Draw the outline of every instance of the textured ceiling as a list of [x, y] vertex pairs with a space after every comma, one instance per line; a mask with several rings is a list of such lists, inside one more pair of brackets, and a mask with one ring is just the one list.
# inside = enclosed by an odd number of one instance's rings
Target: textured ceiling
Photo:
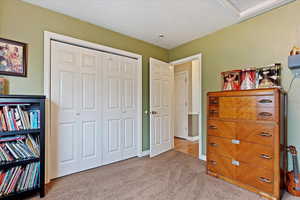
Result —
[[[22, 0], [24, 1], [83, 20], [102, 27], [142, 40], [165, 48], [170, 49], [228, 26], [240, 21], [249, 15], [242, 16], [241, 13], [264, 2], [264, 11], [291, 1], [293, 0], [182, 0], [90, 0]], [[255, 13], [251, 12], [251, 16], [261, 13], [259, 6], [255, 11]], [[165, 38], [159, 38], [159, 34], [164, 34]]]

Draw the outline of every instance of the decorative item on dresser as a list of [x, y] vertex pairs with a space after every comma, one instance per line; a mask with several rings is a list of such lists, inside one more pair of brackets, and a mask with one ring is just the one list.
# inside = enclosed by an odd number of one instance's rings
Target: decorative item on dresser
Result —
[[44, 189], [45, 175], [45, 96], [27, 95], [2, 95], [0, 98], [0, 199], [22, 199], [26, 196], [39, 192], [41, 197], [43, 197], [45, 193]]
[[255, 89], [257, 90], [235, 91], [209, 92], [208, 94], [207, 153], [207, 174], [220, 178], [256, 193], [269, 199], [275, 199], [277, 200], [281, 198], [281, 188], [283, 188], [285, 177], [283, 177], [286, 172], [286, 134], [284, 131], [284, 108], [285, 94], [279, 89]]

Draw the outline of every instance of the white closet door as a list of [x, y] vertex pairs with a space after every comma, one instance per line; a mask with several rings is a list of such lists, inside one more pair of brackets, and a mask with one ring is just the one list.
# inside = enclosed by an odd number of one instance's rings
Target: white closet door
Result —
[[124, 139], [123, 146], [123, 160], [137, 155], [137, 87], [137, 75], [138, 71], [137, 70], [137, 61], [133, 59], [122, 57], [122, 86], [123, 91], [122, 102], [123, 127], [123, 141]]
[[101, 60], [99, 56], [99, 52], [58, 42], [52, 42], [51, 50], [52, 54], [51, 59], [51, 113], [51, 160], [51, 178], [54, 178], [96, 167], [101, 165], [101, 126], [100, 119], [101, 115], [100, 92], [100, 81], [99, 64]]
[[79, 73], [80, 67], [80, 48], [57, 42], [51, 42], [51, 62], [52, 66], [51, 73], [51, 145], [51, 162], [50, 174], [51, 178], [55, 178], [61, 176], [72, 173], [77, 172], [80, 167], [80, 153], [81, 141], [79, 137], [81, 129], [78, 113], [79, 113], [79, 102], [80, 90], [78, 90], [80, 83]]
[[53, 41], [51, 44], [51, 153], [51, 166], [50, 179], [73, 173], [107, 164], [129, 158], [137, 155], [137, 119], [138, 115], [137, 110], [137, 89], [138, 67], [137, 60], [120, 56], [110, 54]]
[[104, 102], [103, 114], [104, 122], [103, 153], [103, 158], [104, 164], [107, 164], [129, 158], [137, 155], [137, 62], [136, 60], [119, 56], [107, 54], [104, 58], [103, 66], [104, 86], [103, 90]]
[[81, 170], [85, 170], [91, 168], [99, 166], [101, 162], [101, 125], [100, 121], [101, 113], [101, 106], [100, 81], [100, 69], [101, 57], [100, 52], [83, 48], [81, 48], [81, 63], [79, 72], [80, 74], [80, 81], [79, 86], [80, 92], [78, 98], [80, 107], [79, 112], [78, 120], [80, 121], [80, 132], [79, 138], [81, 142], [81, 151], [80, 164]]
[[103, 96], [104, 100], [103, 109], [103, 124], [104, 128], [103, 143], [103, 160], [104, 164], [106, 164], [121, 160], [122, 160], [122, 148], [121, 144], [123, 127], [122, 126], [122, 82], [121, 78], [122, 68], [120, 57], [118, 56], [106, 54], [103, 59]]

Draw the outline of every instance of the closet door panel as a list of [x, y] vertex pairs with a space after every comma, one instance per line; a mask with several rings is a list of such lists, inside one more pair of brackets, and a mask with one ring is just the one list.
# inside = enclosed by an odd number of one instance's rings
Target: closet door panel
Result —
[[80, 129], [80, 123], [76, 114], [78, 113], [79, 103], [78, 99], [76, 98], [79, 94], [78, 88], [79, 86], [80, 54], [80, 49], [77, 47], [70, 48], [69, 45], [57, 42], [52, 42], [51, 49], [51, 62], [52, 66], [51, 73], [51, 118], [51, 157], [50, 178], [55, 178], [76, 172], [78, 170], [80, 161], [80, 142], [78, 136]]
[[80, 93], [78, 97], [80, 104], [80, 109], [77, 114], [79, 118], [81, 127], [80, 128], [80, 133], [79, 137], [81, 142], [81, 159], [80, 166], [81, 170], [85, 170], [99, 166], [101, 159], [101, 133], [102, 135], [101, 126], [99, 112], [101, 112], [101, 107], [98, 102], [98, 98], [102, 96], [99, 94], [100, 80], [100, 75], [99, 70], [101, 62], [98, 56], [99, 52], [98, 51], [81, 48], [81, 55], [80, 78], [80, 85], [79, 87]]
[[104, 164], [108, 164], [114, 162], [122, 160], [122, 148], [121, 144], [122, 130], [122, 121], [117, 115], [116, 117], [106, 118], [104, 120], [104, 138], [103, 145], [104, 149], [103, 154], [103, 160]]
[[132, 115], [134, 116], [128, 116], [124, 117], [123, 122], [123, 137], [124, 142], [123, 149], [123, 159], [125, 159], [136, 156], [137, 154], [137, 126], [136, 121], [137, 123], [136, 116]]
[[103, 80], [104, 84], [103, 88], [104, 108], [104, 115], [109, 115], [115, 113], [121, 113], [122, 105], [122, 87], [121, 72], [122, 74], [121, 67], [120, 58], [117, 56], [106, 54], [103, 58]]

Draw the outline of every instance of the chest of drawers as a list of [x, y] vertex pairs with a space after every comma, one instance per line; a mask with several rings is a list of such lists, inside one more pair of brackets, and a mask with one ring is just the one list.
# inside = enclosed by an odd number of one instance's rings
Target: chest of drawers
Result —
[[257, 90], [212, 92], [208, 93], [207, 128], [207, 174], [220, 178], [244, 188], [257, 193], [269, 199], [280, 199], [281, 191], [285, 177], [286, 167], [286, 153], [285, 149], [286, 143], [286, 137], [284, 123], [284, 94], [278, 89], [259, 89]]

